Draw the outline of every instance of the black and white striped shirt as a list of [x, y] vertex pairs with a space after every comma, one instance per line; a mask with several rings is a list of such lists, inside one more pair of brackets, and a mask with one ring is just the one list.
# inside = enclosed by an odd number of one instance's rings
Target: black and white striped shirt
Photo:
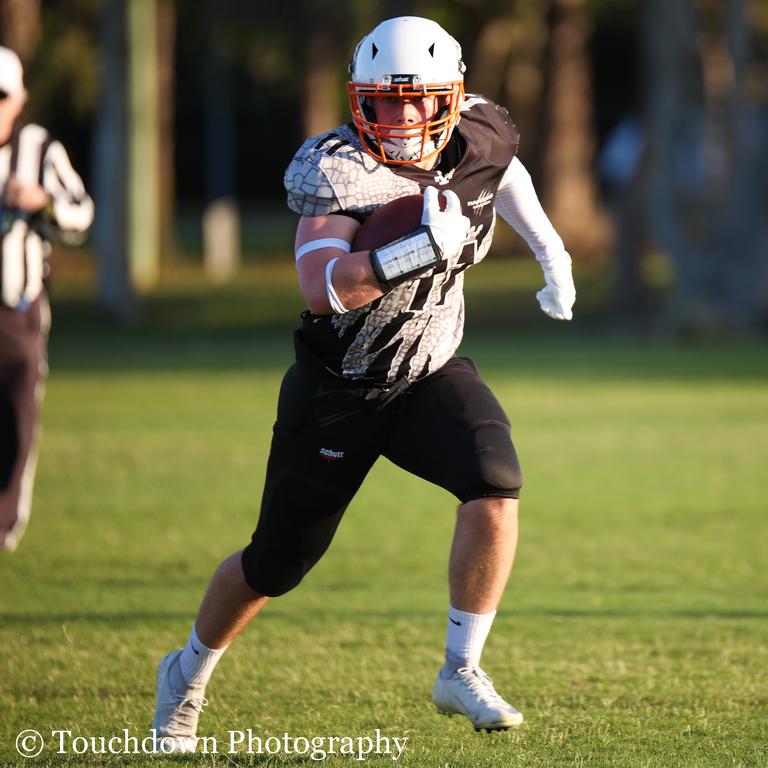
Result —
[[52, 198], [52, 216], [31, 215], [21, 211], [0, 207], [0, 305], [16, 308], [23, 308], [36, 299], [42, 291], [51, 251], [50, 236], [55, 233], [66, 243], [75, 244], [82, 241], [93, 221], [94, 207], [80, 177], [73, 169], [63, 145], [52, 138], [43, 127], [33, 124], [21, 125], [17, 123], [9, 141], [0, 147], [0, 191], [4, 188], [9, 177], [14, 173], [20, 182], [40, 184]]

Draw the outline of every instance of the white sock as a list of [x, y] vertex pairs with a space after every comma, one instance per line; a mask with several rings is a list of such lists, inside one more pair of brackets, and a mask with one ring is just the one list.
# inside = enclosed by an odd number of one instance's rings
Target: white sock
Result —
[[497, 611], [483, 614], [468, 613], [458, 610], [451, 606], [448, 619], [445, 657], [446, 661], [442, 671], [447, 677], [459, 668], [479, 666], [481, 654]]
[[204, 645], [198, 638], [195, 625], [193, 625], [192, 631], [186, 645], [183, 650], [179, 660], [182, 675], [189, 686], [205, 686], [209, 680], [214, 668], [227, 647], [219, 649], [211, 649]]

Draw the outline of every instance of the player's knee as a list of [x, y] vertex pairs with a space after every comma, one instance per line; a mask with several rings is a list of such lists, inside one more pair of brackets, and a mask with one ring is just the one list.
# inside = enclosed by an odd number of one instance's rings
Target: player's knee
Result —
[[269, 484], [265, 492], [261, 518], [250, 543], [243, 551], [242, 560], [244, 575], [249, 586], [260, 594], [271, 597], [279, 596], [295, 588], [324, 554], [331, 542], [345, 505], [335, 488], [310, 487], [293, 479], [284, 478]]
[[490, 497], [519, 498], [522, 485], [522, 474], [515, 456], [515, 461], [508, 459], [489, 462], [482, 475], [482, 486], [484, 490], [483, 497]]
[[465, 500], [489, 497], [509, 498], [518, 499], [523, 482], [520, 464], [509, 434], [509, 427], [499, 422], [489, 422], [478, 429], [478, 439], [475, 454], [478, 458], [477, 477], [472, 487], [465, 494]]
[[268, 597], [278, 597], [290, 591], [299, 585], [309, 568], [303, 559], [289, 553], [280, 553], [267, 547], [261, 548], [252, 542], [243, 551], [241, 560], [245, 579], [248, 584], [255, 592]]
[[305, 532], [296, 531], [294, 537], [267, 536], [257, 529], [250, 544], [243, 550], [242, 561], [245, 580], [253, 590], [268, 597], [275, 597], [285, 594], [298, 586], [306, 575], [319, 560], [327, 548], [329, 540], [319, 541]]

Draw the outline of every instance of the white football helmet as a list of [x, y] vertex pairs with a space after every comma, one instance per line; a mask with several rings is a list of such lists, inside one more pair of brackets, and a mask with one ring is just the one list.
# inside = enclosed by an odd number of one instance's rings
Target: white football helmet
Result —
[[[357, 46], [349, 68], [348, 94], [354, 123], [368, 152], [381, 162], [395, 164], [417, 163], [434, 156], [444, 148], [458, 120], [464, 95], [463, 82], [464, 65], [459, 43], [435, 22], [420, 17], [398, 17], [382, 22], [361, 40]], [[430, 120], [406, 129], [401, 125], [388, 125], [377, 122], [374, 104], [377, 98], [408, 98], [430, 95], [438, 97], [438, 111]]]

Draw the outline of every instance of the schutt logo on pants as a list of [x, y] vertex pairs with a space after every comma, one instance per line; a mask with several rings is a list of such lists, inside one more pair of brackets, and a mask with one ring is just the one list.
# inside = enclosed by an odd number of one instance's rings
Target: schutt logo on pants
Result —
[[331, 449], [325, 448], [321, 448], [319, 453], [322, 458], [328, 462], [333, 462], [342, 459], [344, 456], [344, 451], [335, 451]]

